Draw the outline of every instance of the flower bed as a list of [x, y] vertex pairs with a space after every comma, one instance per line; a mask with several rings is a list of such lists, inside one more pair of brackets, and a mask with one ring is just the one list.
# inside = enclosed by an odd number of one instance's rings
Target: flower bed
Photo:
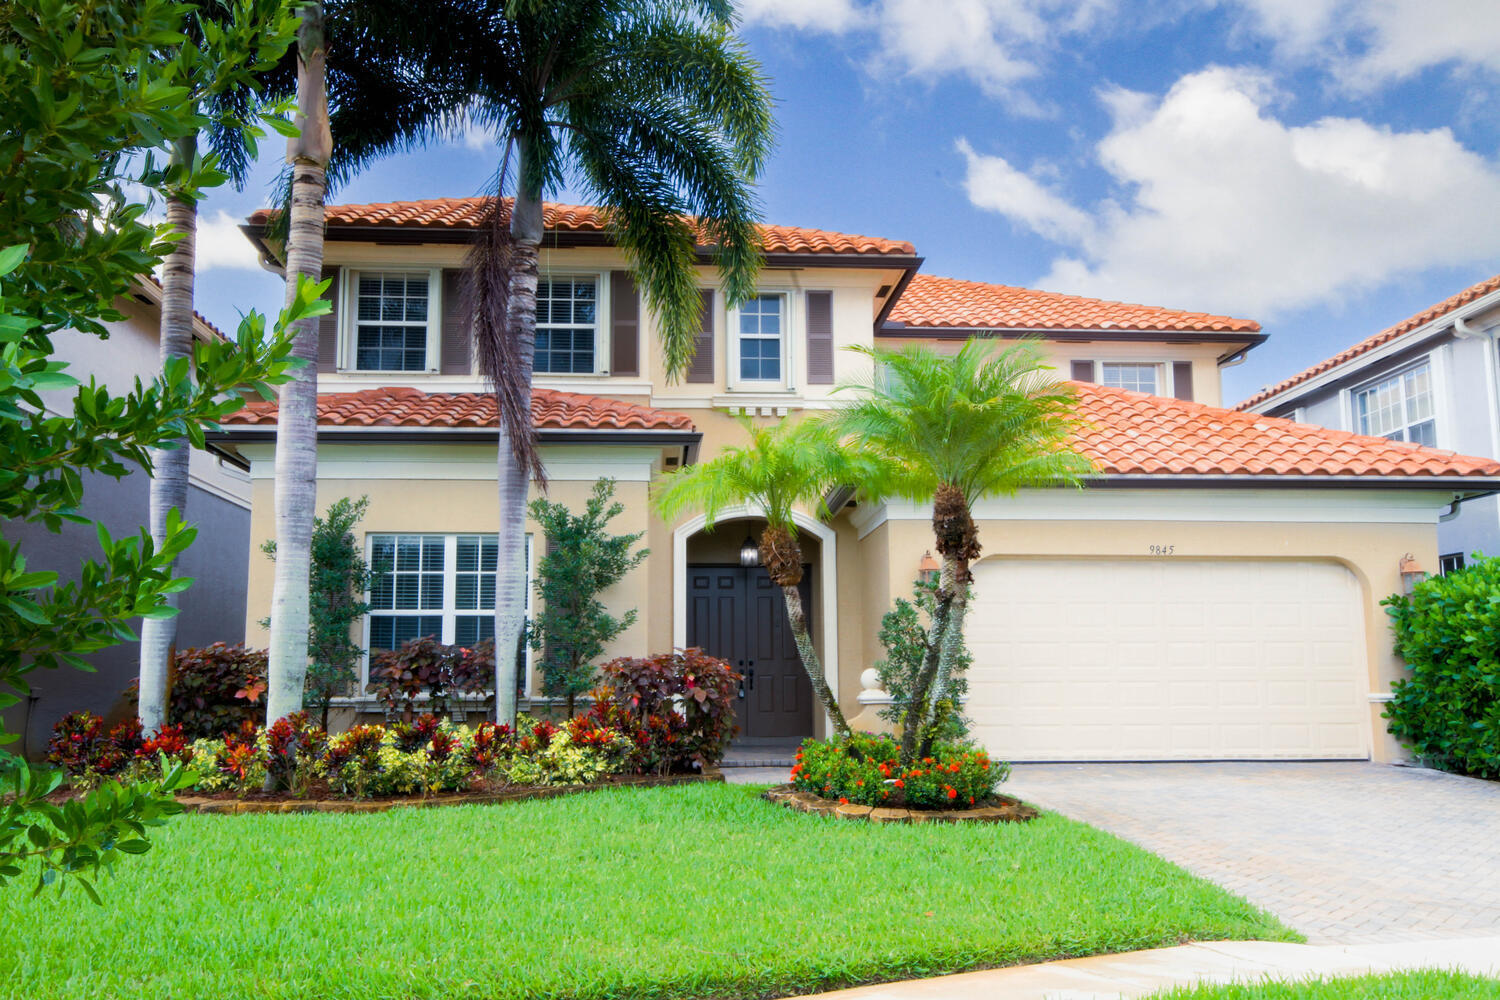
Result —
[[736, 677], [724, 662], [687, 650], [650, 658], [616, 660], [604, 669], [609, 685], [598, 690], [590, 712], [560, 724], [521, 716], [514, 728], [486, 722], [470, 728], [430, 714], [386, 725], [359, 725], [339, 734], [328, 734], [300, 712], [263, 729], [247, 722], [217, 738], [191, 739], [180, 726], [165, 726], [148, 740], [134, 720], [109, 729], [96, 715], [75, 712], [56, 726], [48, 757], [68, 772], [72, 792], [109, 780], [153, 780], [172, 767], [185, 766], [196, 776], [194, 792], [210, 799], [286, 802], [360, 801], [416, 797], [495, 801], [519, 790], [603, 786], [631, 776], [701, 775], [717, 765], [733, 729], [733, 695]]
[[1015, 804], [1015, 800], [998, 796], [996, 789], [1009, 775], [1009, 764], [991, 761], [986, 750], [967, 741], [941, 741], [934, 743], [930, 753], [908, 767], [900, 766], [900, 745], [891, 737], [860, 733], [847, 740], [806, 740], [798, 751], [788, 787], [795, 792], [830, 803], [830, 808], [841, 806], [869, 809], [895, 810], [917, 813], [987, 808]]

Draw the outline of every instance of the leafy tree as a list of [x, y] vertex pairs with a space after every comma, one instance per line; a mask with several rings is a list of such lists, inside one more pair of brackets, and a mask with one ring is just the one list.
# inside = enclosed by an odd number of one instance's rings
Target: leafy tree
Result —
[[[333, 502], [322, 517], [315, 518], [311, 542], [309, 662], [305, 683], [306, 699], [319, 711], [322, 728], [326, 730], [332, 698], [349, 694], [357, 680], [357, 667], [364, 650], [352, 637], [352, 628], [371, 608], [360, 596], [369, 590], [372, 572], [352, 531], [368, 511], [368, 496], [355, 500], [345, 497]], [[260, 548], [273, 559], [276, 555], [276, 541], [268, 540]], [[270, 619], [260, 621], [264, 628]]]
[[[200, 151], [200, 131], [191, 131], [170, 143], [170, 158], [162, 179], [171, 247], [161, 270], [162, 300], [159, 345], [162, 372], [176, 359], [191, 357], [194, 319], [194, 285], [198, 189], [205, 177], [222, 175], [242, 187], [261, 131], [253, 124], [260, 78], [287, 49], [293, 24], [282, 0], [202, 0], [185, 24], [187, 38], [178, 55], [189, 75], [187, 100], [203, 114], [207, 153]], [[166, 722], [168, 668], [176, 633], [176, 617], [145, 619], [141, 631], [140, 654], [139, 714], [144, 731], [154, 731]], [[152, 451], [153, 474], [149, 497], [149, 524], [154, 543], [163, 544], [167, 516], [172, 511], [187, 514], [189, 454], [185, 437], [179, 437]], [[213, 45], [226, 30], [243, 32], [255, 58], [228, 65], [214, 55]], [[264, 119], [280, 130], [289, 126], [272, 113]], [[166, 598], [175, 608], [178, 594]]]
[[[500, 418], [499, 540], [496, 612], [497, 719], [509, 724], [516, 712], [516, 659], [502, 652], [519, 648], [524, 626], [525, 505], [531, 477], [546, 485], [537, 450], [531, 410], [539, 246], [543, 236], [543, 197], [567, 179], [607, 209], [613, 239], [622, 247], [657, 319], [667, 375], [676, 378], [691, 360], [702, 303], [697, 277], [699, 245], [707, 246], [718, 264], [730, 305], [753, 296], [761, 254], [751, 183], [763, 166], [772, 138], [771, 102], [756, 65], [732, 33], [734, 8], [730, 0], [478, 0], [478, 23], [460, 33], [480, 56], [472, 112], [477, 123], [493, 128], [501, 144], [497, 196], [471, 256], [475, 337], [482, 370], [495, 390]], [[514, 166], [514, 202], [500, 198]]]
[[[892, 697], [892, 703], [880, 711], [880, 717], [900, 725], [911, 702], [912, 694], [929, 652], [930, 624], [937, 605], [937, 582], [918, 578], [914, 583], [913, 599], [897, 598], [895, 606], [882, 617], [878, 638], [886, 652], [886, 658], [874, 665], [884, 691]], [[973, 661], [966, 646], [961, 646], [948, 684], [947, 695], [950, 705], [946, 711], [940, 709], [936, 727], [938, 739], [962, 738], [968, 728], [954, 707], [961, 704], [967, 692], [966, 671]]]
[[542, 653], [543, 691], [547, 696], [566, 698], [569, 718], [574, 717], [576, 697], [593, 687], [596, 660], [603, 654], [605, 645], [630, 627], [638, 617], [635, 608], [618, 617], [610, 615], [598, 595], [618, 582], [648, 556], [648, 550], [630, 551], [645, 533], [610, 535], [607, 524], [625, 510], [623, 504], [613, 501], [614, 481], [600, 478], [582, 513], [574, 515], [565, 505], [538, 498], [528, 508], [548, 540], [549, 550], [539, 562], [535, 589], [543, 607], [531, 624], [531, 646]]
[[718, 516], [729, 507], [748, 505], [766, 520], [759, 542], [760, 557], [772, 581], [782, 589], [790, 625], [802, 664], [822, 705], [838, 735], [849, 737], [849, 726], [828, 684], [810, 635], [798, 586], [803, 576], [803, 558], [792, 513], [799, 507], [827, 514], [823, 498], [850, 473], [828, 423], [813, 419], [759, 426], [745, 416], [739, 420], [751, 440], [748, 447], [727, 447], [712, 459], [682, 468], [659, 479], [653, 501], [663, 517], [670, 521], [690, 510], [704, 511], [707, 527], [711, 529]]
[[[185, 6], [168, 0], [14, 0], [0, 6], [0, 105], [7, 109], [0, 138], [0, 255], [0, 492], [0, 526], [27, 521], [59, 532], [64, 522], [91, 523], [80, 514], [85, 470], [119, 479], [134, 468], [151, 471], [151, 450], [181, 436], [201, 448], [206, 428], [243, 405], [237, 390], [247, 385], [268, 396], [290, 366], [287, 337], [266, 337], [264, 320], [252, 313], [241, 322], [235, 342], [200, 345], [193, 359], [174, 358], [157, 379], [120, 396], [97, 384], [80, 385], [52, 355], [52, 336], [65, 330], [106, 337], [106, 322], [124, 319], [113, 306], [169, 252], [170, 246], [140, 220], [145, 207], [126, 193], [161, 182], [156, 155], [205, 124], [189, 100], [195, 49], [182, 47]], [[128, 620], [174, 614], [165, 599], [192, 583], [171, 577], [171, 561], [191, 542], [195, 530], [169, 514], [160, 545], [146, 532], [117, 540], [96, 524], [102, 557], [84, 562], [64, 578], [57, 571], [32, 569], [18, 545], [0, 534], [0, 709], [28, 691], [26, 675], [38, 669], [89, 668], [82, 655], [134, 638]], [[62, 778], [7, 755], [0, 762], [0, 884], [36, 865], [39, 886], [66, 875], [97, 899], [90, 879], [125, 855], [148, 850], [146, 830], [177, 810], [169, 794], [185, 781], [180, 770], [170, 769], [162, 782], [124, 786], [111, 782], [61, 809], [44, 800]], [[262, 29], [225, 29], [208, 48], [226, 74], [254, 63]], [[280, 325], [320, 312], [313, 289], [304, 285], [283, 313]], [[196, 160], [182, 182], [201, 187], [218, 179]]]
[[859, 447], [860, 485], [872, 497], [897, 496], [933, 506], [932, 525], [942, 565], [925, 661], [915, 681], [903, 725], [903, 763], [924, 754], [962, 647], [972, 562], [981, 552], [972, 506], [983, 496], [1012, 495], [1021, 488], [1076, 483], [1094, 467], [1070, 443], [1076, 427], [1074, 391], [1050, 375], [1051, 370], [1037, 345], [1027, 341], [997, 352], [991, 341], [971, 340], [952, 356], [916, 344], [897, 351], [857, 348], [874, 362], [869, 380], [849, 386], [860, 394], [854, 404], [839, 411], [838, 425]]

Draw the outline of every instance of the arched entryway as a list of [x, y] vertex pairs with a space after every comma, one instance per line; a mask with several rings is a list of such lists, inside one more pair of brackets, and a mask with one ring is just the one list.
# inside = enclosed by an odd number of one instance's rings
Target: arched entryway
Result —
[[[747, 541], [757, 539], [764, 522], [747, 509], [718, 519], [712, 531], [704, 530], [702, 518], [681, 526], [674, 535], [674, 643], [680, 646], [694, 645], [730, 662], [744, 677], [737, 706], [741, 742], [792, 742], [826, 731], [826, 724], [792, 638], [781, 591], [758, 564], [746, 566], [740, 554]], [[824, 525], [798, 525], [804, 556], [804, 579], [800, 589], [812, 636], [830, 685], [837, 692], [836, 644], [826, 637], [836, 636], [836, 605], [832, 597], [833, 534]]]

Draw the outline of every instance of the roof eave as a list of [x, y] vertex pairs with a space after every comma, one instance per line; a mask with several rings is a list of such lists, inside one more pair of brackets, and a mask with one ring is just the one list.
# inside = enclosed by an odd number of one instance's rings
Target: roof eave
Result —
[[[426, 443], [489, 443], [495, 441], [497, 432], [495, 427], [417, 427], [393, 425], [356, 426], [320, 425], [317, 438], [328, 443], [391, 442], [392, 438], [409, 437]], [[537, 428], [538, 441], [543, 444], [610, 444], [696, 445], [703, 435], [695, 429], [661, 428], [545, 428]], [[250, 425], [229, 425], [206, 435], [208, 441], [230, 444], [273, 442], [276, 437], [275, 424]]]
[[918, 326], [885, 321], [876, 329], [877, 338], [912, 337], [942, 340], [965, 340], [978, 337], [1010, 339], [1037, 337], [1065, 342], [1080, 342], [1101, 340], [1190, 343], [1219, 343], [1233, 345], [1235, 349], [1222, 356], [1220, 360], [1251, 349], [1265, 342], [1269, 335], [1261, 332], [1222, 330], [1180, 330], [1105, 328], [1052, 328], [1048, 327]]
[[1326, 475], [1280, 474], [1130, 473], [1120, 474], [1106, 473], [1086, 479], [1086, 484], [1092, 488], [1144, 488], [1153, 486], [1291, 488], [1334, 486], [1350, 488], [1420, 490], [1451, 493], [1471, 499], [1500, 492], [1500, 475], [1488, 476], [1453, 475]]

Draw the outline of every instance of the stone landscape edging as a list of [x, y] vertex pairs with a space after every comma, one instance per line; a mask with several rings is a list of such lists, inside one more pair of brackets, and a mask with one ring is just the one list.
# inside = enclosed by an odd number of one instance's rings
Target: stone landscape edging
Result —
[[1041, 814], [1032, 807], [1007, 796], [997, 796], [999, 804], [966, 809], [944, 810], [920, 810], [878, 807], [833, 801], [808, 792], [799, 790], [792, 784], [783, 784], [767, 790], [761, 796], [768, 801], [804, 813], [833, 816], [841, 819], [877, 823], [973, 823], [1028, 822]]
[[299, 799], [263, 800], [219, 799], [194, 796], [181, 796], [176, 800], [186, 813], [232, 815], [310, 813], [379, 813], [401, 808], [428, 808], [464, 805], [485, 805], [554, 798], [580, 793], [626, 787], [663, 787], [709, 781], [723, 782], [722, 772], [715, 766], [697, 774], [625, 776], [613, 781], [582, 785], [536, 786], [495, 792], [370, 800], [344, 799]]

